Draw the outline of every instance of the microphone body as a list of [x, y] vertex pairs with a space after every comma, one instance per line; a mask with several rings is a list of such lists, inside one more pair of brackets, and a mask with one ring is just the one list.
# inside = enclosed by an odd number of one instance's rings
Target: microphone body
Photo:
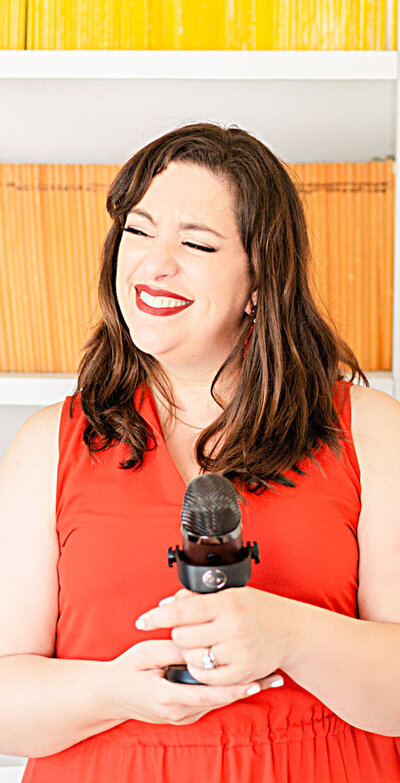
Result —
[[[194, 592], [201, 593], [215, 592], [232, 587], [246, 586], [251, 577], [251, 559], [259, 563], [259, 552], [257, 543], [243, 545], [241, 515], [236, 490], [229, 480], [218, 474], [204, 474], [194, 478], [187, 487], [182, 512], [182, 549], [169, 547], [168, 552], [168, 565], [177, 564], [179, 578], [183, 586]], [[205, 685], [192, 677], [184, 665], [168, 666], [165, 672], [165, 678], [172, 682]]]

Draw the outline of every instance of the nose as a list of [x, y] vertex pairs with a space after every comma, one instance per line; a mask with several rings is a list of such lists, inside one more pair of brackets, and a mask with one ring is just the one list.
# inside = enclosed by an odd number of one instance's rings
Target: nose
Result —
[[157, 280], [166, 277], [173, 277], [179, 271], [180, 267], [176, 250], [171, 242], [158, 238], [152, 241], [152, 245], [146, 255], [143, 266], [145, 266], [148, 279]]

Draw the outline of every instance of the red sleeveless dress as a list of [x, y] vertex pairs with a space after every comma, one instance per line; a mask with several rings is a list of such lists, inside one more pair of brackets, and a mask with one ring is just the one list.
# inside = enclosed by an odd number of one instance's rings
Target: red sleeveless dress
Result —
[[[153, 396], [147, 386], [140, 413], [154, 430], [158, 446], [145, 454], [140, 471], [120, 470], [117, 465], [130, 454], [126, 443], [98, 453], [92, 465], [81, 436], [87, 422], [78, 403], [72, 421], [68, 414], [69, 397], [65, 399], [60, 422], [56, 517], [61, 551], [59, 563], [59, 614], [56, 651], [59, 658], [111, 660], [136, 643], [150, 637], [134, 627], [135, 618], [181, 587], [175, 569], [167, 567], [167, 547], [181, 544], [180, 521], [186, 486], [171, 458], [163, 436]], [[400, 779], [400, 739], [378, 735], [352, 727], [284, 673], [284, 685], [212, 711], [191, 725], [178, 726], [129, 720], [50, 756], [28, 760], [22, 783], [256, 783], [398, 783]], [[248, 508], [241, 504], [245, 540], [258, 541], [261, 563], [254, 566], [250, 586], [325, 608], [352, 617], [357, 617], [357, 525], [360, 509], [360, 471], [351, 435], [350, 381], [338, 381], [334, 401], [348, 438], [340, 462], [325, 445], [316, 455], [321, 468], [305, 457], [300, 465], [308, 471], [306, 477], [289, 470], [286, 475], [294, 480], [296, 489], [275, 485], [277, 491], [256, 496], [244, 490]], [[153, 631], [151, 638], [170, 638], [170, 630]], [[138, 409], [141, 387], [134, 392]]]

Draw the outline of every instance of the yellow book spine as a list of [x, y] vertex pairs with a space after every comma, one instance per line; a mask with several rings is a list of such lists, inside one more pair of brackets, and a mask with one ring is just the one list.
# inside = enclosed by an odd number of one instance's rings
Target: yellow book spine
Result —
[[256, 0], [249, 0], [248, 17], [248, 44], [247, 48], [251, 50], [256, 50], [257, 46], [256, 27]]
[[114, 48], [113, 43], [113, 15], [112, 0], [103, 0], [102, 4], [103, 20], [103, 40], [101, 49], [110, 50]]
[[165, 36], [166, 38], [165, 27], [168, 19], [173, 19], [172, 8], [172, 0], [167, 4], [162, 3], [162, 0], [149, 0], [149, 13], [151, 36], [151, 50], [160, 50], [166, 48], [165, 43]]
[[10, 0], [3, 0], [0, 4], [0, 49], [23, 49], [25, 46], [25, 28], [24, 24], [26, 11], [26, 4], [25, 0], [17, 0], [15, 3]]
[[[117, 11], [120, 18], [121, 29], [120, 38], [123, 43], [123, 48], [140, 50], [153, 48], [153, 33], [152, 26], [153, 22], [151, 10], [152, 6], [149, 0], [138, 0], [133, 5], [128, 0], [124, 0], [121, 9]], [[159, 24], [157, 19], [157, 27], [156, 34], [157, 36], [162, 28], [162, 22]]]
[[392, 12], [391, 17], [392, 15], [391, 32], [391, 40], [390, 49], [396, 50], [398, 45], [397, 40], [397, 30], [398, 8], [398, 4], [399, 0], [392, 0]]
[[12, 44], [14, 44], [13, 26], [12, 19], [12, 7], [9, 0], [2, 0], [0, 7], [0, 49], [7, 49], [18, 48]]
[[117, 50], [123, 49], [121, 38], [121, 18], [125, 10], [125, 0], [121, 0], [118, 4], [115, 0], [111, 0], [112, 10], [111, 9], [112, 17], [113, 30], [112, 41], [112, 49]]
[[82, 50], [87, 49], [88, 10], [86, 0], [66, 0], [67, 4], [66, 9], [66, 27], [68, 31], [70, 48], [73, 49]]
[[46, 43], [46, 46], [42, 46], [42, 48], [51, 49], [55, 49], [56, 26], [55, 13], [55, 8], [56, 0], [45, 0], [48, 8], [48, 39]]
[[277, 48], [277, 41], [279, 21], [279, 7], [278, 0], [255, 0], [254, 10], [255, 24], [256, 48], [259, 50], [273, 50]]
[[27, 6], [26, 36], [26, 49], [35, 49], [35, 34], [37, 11], [37, 0], [30, 0]]
[[66, 9], [67, 0], [55, 0], [56, 4], [55, 23], [55, 39], [54, 48], [58, 50], [65, 50], [70, 48], [68, 45], [66, 25], [66, 15], [67, 7]]
[[359, 17], [359, 0], [346, 0], [346, 41], [345, 50], [356, 50], [358, 49], [356, 41], [356, 21]]

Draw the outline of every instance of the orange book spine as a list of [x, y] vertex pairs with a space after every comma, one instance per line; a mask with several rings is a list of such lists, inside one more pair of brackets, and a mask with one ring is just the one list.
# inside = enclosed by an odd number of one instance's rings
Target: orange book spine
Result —
[[381, 204], [380, 211], [382, 215], [383, 225], [381, 229], [382, 242], [381, 255], [377, 260], [378, 270], [381, 270], [381, 285], [383, 305], [381, 310], [383, 323], [383, 342], [384, 352], [382, 364], [382, 369], [392, 371], [392, 331], [394, 270], [393, 266], [394, 248], [394, 190], [395, 186], [394, 163], [391, 159], [387, 160], [379, 164], [381, 169], [381, 185], [379, 191]]
[[22, 261], [23, 277], [27, 284], [28, 295], [27, 300], [27, 317], [30, 346], [30, 364], [29, 369], [34, 372], [48, 366], [48, 348], [49, 334], [47, 318], [48, 308], [47, 275], [45, 274], [46, 256], [43, 245], [44, 228], [39, 199], [42, 164], [26, 164], [23, 176], [26, 189], [26, 197], [23, 213], [27, 228], [24, 232], [24, 253]]
[[363, 240], [363, 254], [367, 261], [368, 265], [364, 272], [366, 285], [365, 286], [367, 295], [364, 304], [365, 315], [368, 316], [368, 322], [364, 324], [370, 334], [367, 369], [377, 369], [381, 366], [382, 356], [382, 321], [379, 317], [380, 284], [377, 265], [378, 259], [381, 255], [381, 249], [382, 245], [380, 231], [383, 215], [379, 216], [379, 167], [376, 161], [370, 161], [362, 164], [365, 173], [364, 177], [363, 200], [364, 206], [362, 218]]
[[3, 261], [2, 282], [0, 289], [0, 370], [5, 371], [15, 369], [12, 364], [13, 350], [13, 336], [15, 332], [14, 312], [12, 296], [16, 294], [11, 277], [15, 261], [12, 257], [11, 248], [13, 248], [14, 257], [16, 253], [17, 235], [12, 242], [10, 223], [11, 225], [11, 217], [10, 213], [13, 207], [13, 196], [11, 192], [14, 179], [12, 169], [12, 164], [2, 163], [0, 167], [0, 250]]
[[11, 216], [11, 228], [12, 236], [18, 236], [17, 247], [17, 256], [18, 260], [12, 273], [11, 282], [13, 289], [13, 305], [15, 316], [14, 350], [17, 367], [17, 371], [25, 372], [30, 370], [30, 354], [29, 345], [31, 326], [26, 317], [26, 303], [29, 295], [26, 278], [24, 274], [25, 260], [26, 256], [29, 251], [29, 236], [32, 230], [30, 222], [30, 216], [26, 216], [26, 206], [24, 202], [25, 173], [23, 164], [17, 164], [14, 168], [15, 193], [14, 204]]

